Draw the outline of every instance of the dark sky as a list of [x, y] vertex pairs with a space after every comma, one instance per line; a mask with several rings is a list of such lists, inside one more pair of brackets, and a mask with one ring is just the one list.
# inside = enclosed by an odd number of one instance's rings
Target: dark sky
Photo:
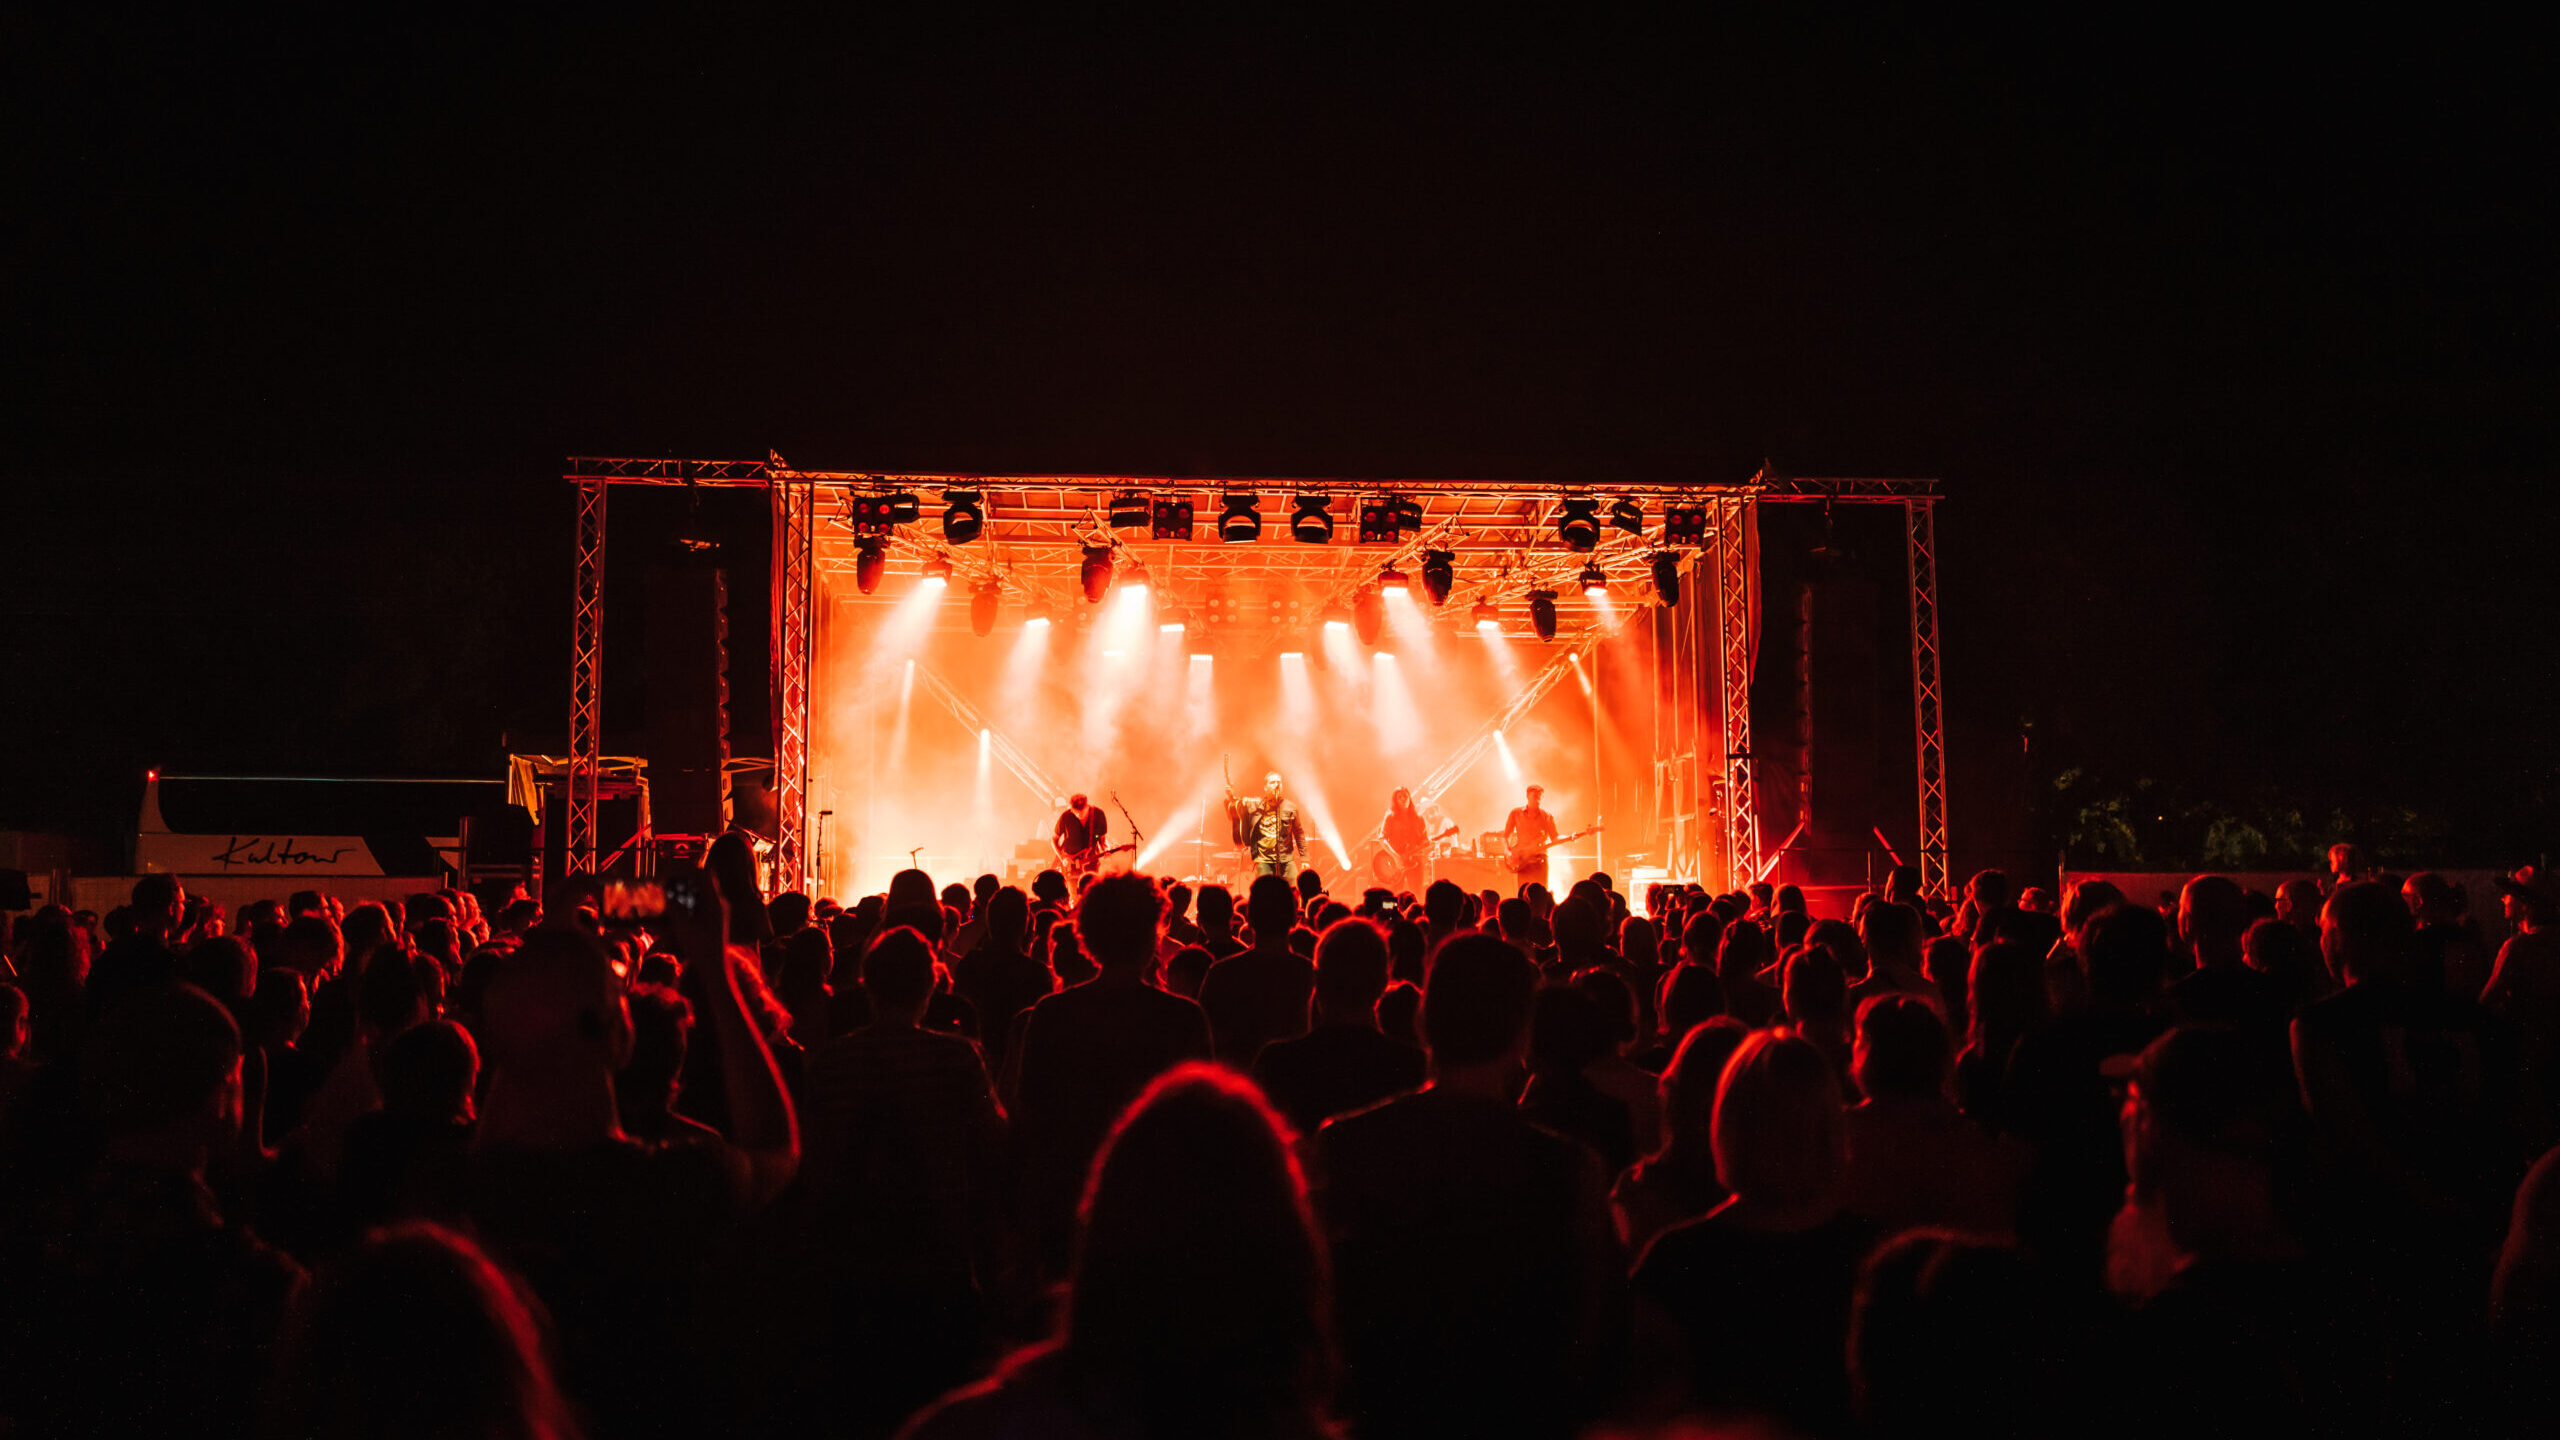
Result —
[[567, 623], [566, 453], [784, 455], [813, 467], [1739, 479], [1766, 459], [1786, 474], [1939, 476], [1958, 823], [1998, 849], [2042, 839], [2017, 796], [2058, 767], [2438, 816], [2470, 860], [2545, 849], [2560, 767], [2553, 619], [2555, 35], [2428, 8], [2333, 7], [2299, 26], [2247, 28], [2235, 6], [1977, 22], [1891, 7], [1811, 20], [1782, 7], [1674, 27], [1559, 11], [1544, 21], [1018, 21], [932, 6], [931, 18], [619, 4], [583, 8], [285, 6], [265, 16], [109, 17], [97, 6], [0, 6], [8, 113], [0, 370], [10, 504], [8, 754], [0, 824], [119, 822], [138, 765], [493, 773], [501, 747], [561, 744]]

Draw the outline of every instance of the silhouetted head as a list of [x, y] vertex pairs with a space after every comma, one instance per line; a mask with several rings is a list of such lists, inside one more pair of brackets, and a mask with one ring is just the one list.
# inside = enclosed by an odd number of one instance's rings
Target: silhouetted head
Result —
[[1128, 872], [1098, 880], [1086, 892], [1078, 915], [1078, 929], [1094, 961], [1106, 970], [1144, 972], [1152, 968], [1162, 928], [1164, 898], [1154, 878]]
[[1532, 994], [1536, 984], [1536, 969], [1517, 947], [1493, 937], [1473, 932], [1453, 939], [1437, 954], [1419, 1018], [1421, 1036], [1436, 1073], [1517, 1060], [1526, 1046]]
[[1374, 922], [1355, 918], [1337, 922], [1322, 933], [1314, 955], [1316, 972], [1314, 994], [1320, 1010], [1329, 1020], [1350, 1020], [1371, 1014], [1389, 979], [1389, 953], [1385, 939]]
[[1951, 1060], [1946, 1025], [1926, 1003], [1908, 996], [1887, 994], [1868, 999], [1859, 1009], [1851, 1076], [1862, 1094], [1872, 1098], [1938, 1099], [1946, 1092]]
[[1713, 1115], [1713, 1144], [1718, 1180], [1729, 1191], [1755, 1207], [1786, 1211], [1824, 1210], [1835, 1204], [1844, 1159], [1840, 1081], [1818, 1048], [1789, 1028], [1755, 1031], [1744, 1039], [1723, 1070]]
[[1303, 1433], [1319, 1421], [1333, 1373], [1328, 1265], [1285, 1127], [1249, 1080], [1217, 1067], [1189, 1063], [1158, 1078], [1124, 1113], [1097, 1155], [1080, 1209], [1080, 1224], [1061, 1322], [1060, 1351], [1079, 1388], [1135, 1420], [1141, 1434]]
[[1247, 919], [1257, 941], [1267, 946], [1280, 942], [1295, 923], [1299, 912], [1297, 899], [1289, 882], [1276, 875], [1264, 875], [1256, 878], [1249, 889], [1247, 901]]
[[469, 1240], [432, 1224], [414, 1223], [372, 1233], [358, 1248], [321, 1269], [295, 1307], [284, 1348], [278, 1395], [284, 1419], [278, 1433], [341, 1440], [468, 1436], [502, 1440], [575, 1440], [580, 1429], [554, 1383], [528, 1293]]

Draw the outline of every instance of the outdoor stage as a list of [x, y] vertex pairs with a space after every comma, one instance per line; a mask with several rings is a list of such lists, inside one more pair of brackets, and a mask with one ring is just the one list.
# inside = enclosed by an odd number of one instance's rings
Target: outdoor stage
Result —
[[[971, 475], [806, 471], [768, 461], [572, 459], [579, 504], [569, 772], [569, 870], [596, 868], [607, 500], [615, 485], [762, 487], [771, 501], [775, 823], [773, 885], [843, 895], [873, 892], [913, 859], [945, 880], [1032, 863], [1061, 797], [1082, 790], [1110, 809], [1114, 843], [1143, 833], [1133, 858], [1157, 874], [1234, 874], [1218, 800], [1226, 772], [1244, 794], [1277, 768], [1312, 822], [1311, 861], [1329, 877], [1367, 873], [1390, 789], [1403, 784], [1471, 849], [1537, 782], [1563, 830], [1606, 829], [1559, 852], [1558, 875], [1599, 867], [1735, 886], [1769, 873], [1794, 804], [1755, 793], [1750, 702], [1760, 614], [1756, 533], [1761, 505], [1829, 502], [1900, 507], [1910, 601], [1918, 861], [1932, 893], [1946, 884], [1943, 742], [1937, 657], [1933, 481], [1819, 480], [1573, 487], [1488, 482]], [[1444, 862], [1456, 879], [1478, 878], [1463, 854]]]

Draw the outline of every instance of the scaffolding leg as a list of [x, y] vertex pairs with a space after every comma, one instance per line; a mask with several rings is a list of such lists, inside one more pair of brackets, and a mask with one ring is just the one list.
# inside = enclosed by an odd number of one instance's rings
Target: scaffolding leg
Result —
[[1944, 738], [1938, 617], [1935, 586], [1934, 500], [1927, 498], [1905, 499], [1909, 580], [1920, 865], [1923, 894], [1944, 899], [1949, 887]]
[[812, 645], [814, 490], [808, 482], [775, 480], [772, 495], [778, 561], [773, 570], [778, 602], [775, 653], [777, 705], [774, 768], [778, 831], [771, 882], [777, 892], [803, 889], [817, 878], [809, 865], [809, 674]]
[[1728, 889], [1740, 889], [1758, 877], [1761, 867], [1756, 795], [1752, 776], [1750, 558], [1748, 551], [1749, 498], [1733, 497], [1717, 499], [1717, 613], [1720, 644], [1719, 699], [1722, 720], [1725, 839]]
[[576, 530], [576, 565], [573, 616], [573, 666], [569, 739], [570, 745], [564, 873], [570, 876], [596, 873], [599, 795], [601, 766], [602, 642], [608, 485], [601, 476], [579, 484]]

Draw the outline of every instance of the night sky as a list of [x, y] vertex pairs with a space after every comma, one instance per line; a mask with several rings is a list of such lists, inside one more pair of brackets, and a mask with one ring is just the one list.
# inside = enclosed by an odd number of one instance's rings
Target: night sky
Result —
[[2428, 841], [2443, 863], [2517, 862], [2549, 848], [2560, 776], [2560, 665], [2554, 652], [2555, 35], [2428, 8], [2339, 7], [2252, 29], [2235, 6], [1977, 22], [1893, 8], [1658, 28], [1561, 7], [1546, 21], [1017, 20], [935, 6], [933, 21], [623, 4], [563, 8], [298, 6], [267, 14], [111, 18], [94, 6], [0, 6], [7, 114], [0, 353], [7, 476], [7, 749], [0, 828], [124, 826], [140, 767], [496, 775], [505, 747], [559, 749], [565, 740], [570, 454], [783, 455], [807, 467], [1730, 480], [1751, 474], [1938, 476], [1957, 860], [2043, 853], [2069, 823], [2052, 780], [2171, 805], [2296, 810]]

